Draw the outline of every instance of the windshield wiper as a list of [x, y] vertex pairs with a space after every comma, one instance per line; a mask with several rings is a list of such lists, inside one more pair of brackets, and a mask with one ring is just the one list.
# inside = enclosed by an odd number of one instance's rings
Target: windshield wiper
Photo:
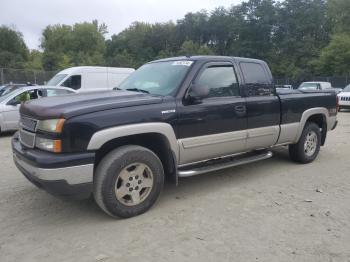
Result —
[[133, 91], [145, 93], [149, 94], [149, 91], [141, 89], [135, 88], [129, 88], [125, 90], [129, 91]]

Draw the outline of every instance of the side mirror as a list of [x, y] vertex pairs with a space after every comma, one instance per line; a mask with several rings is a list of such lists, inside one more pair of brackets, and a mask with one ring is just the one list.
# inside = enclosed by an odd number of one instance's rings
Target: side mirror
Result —
[[189, 91], [188, 96], [189, 102], [193, 104], [197, 104], [201, 103], [203, 98], [208, 96], [210, 90], [208, 86], [207, 85], [193, 84], [192, 84]]

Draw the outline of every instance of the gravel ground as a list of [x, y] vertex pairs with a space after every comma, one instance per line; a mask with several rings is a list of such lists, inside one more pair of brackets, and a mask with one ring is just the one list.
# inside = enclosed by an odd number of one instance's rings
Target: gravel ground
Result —
[[337, 129], [329, 134], [327, 142], [316, 161], [307, 165], [294, 164], [289, 160], [286, 148], [275, 150], [275, 156], [271, 159], [218, 172], [180, 180], [179, 187], [167, 185], [159, 200], [153, 208], [144, 215], [125, 220], [114, 220], [102, 213], [92, 200], [80, 201], [65, 201], [55, 198], [36, 188], [23, 177], [13, 164], [10, 147], [11, 134], [0, 136], [0, 261], [142, 261], [279, 261], [350, 261], [350, 112], [339, 113], [340, 122]]

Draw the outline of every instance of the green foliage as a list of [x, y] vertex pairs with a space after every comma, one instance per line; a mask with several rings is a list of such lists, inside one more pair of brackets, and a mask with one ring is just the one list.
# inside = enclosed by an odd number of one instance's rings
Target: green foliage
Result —
[[331, 41], [329, 45], [322, 50], [320, 57], [316, 64], [318, 71], [328, 75], [350, 75], [350, 34], [342, 33], [344, 34], [337, 34], [333, 36]]
[[22, 93], [15, 98], [18, 102], [25, 102], [30, 100], [30, 94], [28, 92], [24, 92]]
[[178, 51], [178, 55], [187, 55], [185, 56], [192, 55], [213, 55], [214, 53], [208, 46], [204, 45], [200, 46], [200, 44], [196, 43], [195, 44], [192, 40], [188, 40], [183, 43], [179, 52]]
[[23, 68], [28, 58], [28, 50], [24, 42], [22, 34], [19, 32], [6, 26], [0, 26], [0, 67], [11, 68]]
[[333, 28], [334, 33], [335, 32], [345, 32], [350, 33], [350, 1], [348, 0], [328, 0], [328, 15]]
[[100, 65], [105, 63], [104, 56], [106, 47], [104, 35], [107, 31], [105, 24], [99, 25], [96, 20], [91, 23], [77, 23], [72, 26], [64, 25], [47, 26], [43, 32], [43, 34], [41, 46], [44, 50], [42, 59], [43, 63], [43, 67], [47, 70], [54, 70], [61, 69], [72, 66], [85, 65]]
[[41, 44], [42, 52], [34, 51], [28, 52], [20, 33], [6, 27], [0, 27], [0, 66], [23, 67], [34, 69], [56, 70], [72, 66], [85, 65], [104, 65], [120, 67], [137, 67], [151, 60], [180, 55], [222, 55], [250, 57], [264, 59], [269, 63], [275, 77], [287, 77], [297, 80], [308, 79], [311, 75], [330, 74], [349, 74], [348, 52], [350, 29], [350, 0], [248, 0], [229, 8], [219, 7], [210, 12], [204, 10], [188, 13], [176, 22], [156, 23], [152, 24], [140, 22], [135, 22], [121, 32], [106, 40], [107, 26], [95, 20], [90, 23], [79, 23], [72, 25], [48, 25], [43, 32]]
[[26, 70], [27, 69], [34, 70], [43, 70], [42, 60], [42, 56], [43, 56], [42, 52], [41, 52], [37, 50], [31, 50], [29, 54], [28, 59], [25, 65]]

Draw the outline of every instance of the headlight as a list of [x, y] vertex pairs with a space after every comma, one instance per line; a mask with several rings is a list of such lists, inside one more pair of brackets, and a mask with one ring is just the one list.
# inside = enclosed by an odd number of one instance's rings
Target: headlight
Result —
[[39, 137], [37, 135], [35, 143], [37, 148], [47, 151], [58, 153], [60, 153], [62, 150], [62, 145], [61, 140], [55, 140]]
[[42, 131], [53, 132], [57, 133], [61, 133], [62, 131], [65, 120], [66, 119], [52, 119], [48, 120], [45, 120], [39, 121], [38, 126], [37, 128]]

